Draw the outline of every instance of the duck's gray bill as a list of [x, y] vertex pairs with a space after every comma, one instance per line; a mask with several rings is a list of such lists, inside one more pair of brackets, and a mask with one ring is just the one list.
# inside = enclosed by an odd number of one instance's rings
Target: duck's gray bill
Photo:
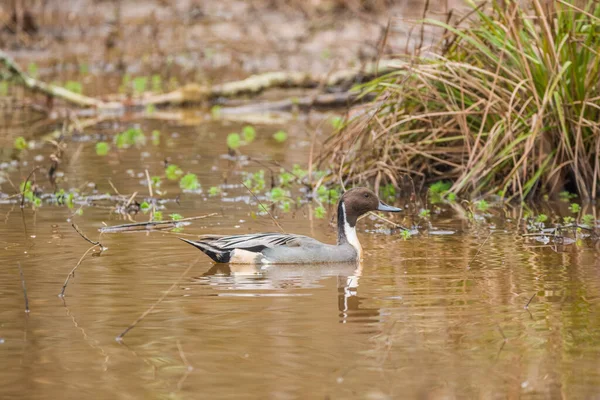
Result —
[[380, 201], [379, 204], [378, 209], [379, 211], [394, 212], [398, 212], [403, 211], [401, 210], [403, 209], [391, 206], [390, 206]]

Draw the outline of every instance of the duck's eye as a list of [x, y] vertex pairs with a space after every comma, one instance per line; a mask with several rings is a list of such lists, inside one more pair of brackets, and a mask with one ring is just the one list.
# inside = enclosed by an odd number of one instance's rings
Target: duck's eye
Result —
[[369, 198], [371, 196], [367, 193], [365, 193], [364, 196], [365, 198]]

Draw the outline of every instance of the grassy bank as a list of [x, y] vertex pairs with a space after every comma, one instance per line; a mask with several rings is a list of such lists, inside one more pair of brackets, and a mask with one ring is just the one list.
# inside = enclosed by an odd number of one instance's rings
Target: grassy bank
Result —
[[497, 194], [507, 198], [524, 198], [528, 196], [553, 195], [565, 190], [577, 192], [584, 198], [596, 198], [599, 190], [600, 168], [598, 155], [600, 151], [600, 3], [593, 1], [586, 3], [557, 0], [543, 3], [536, 0], [520, 5], [509, 1], [495, 2], [488, 8], [476, 8], [459, 28], [435, 21], [425, 22], [446, 28], [447, 35], [437, 48], [419, 57], [400, 60], [398, 70], [371, 82], [362, 88], [365, 92], [378, 94], [377, 99], [366, 108], [364, 114], [354, 120], [329, 140], [321, 161], [334, 164], [334, 170], [340, 172], [347, 181], [355, 183], [369, 181], [378, 186], [386, 182], [396, 182], [405, 174], [431, 182], [445, 180], [453, 182], [448, 192], [470, 196]]

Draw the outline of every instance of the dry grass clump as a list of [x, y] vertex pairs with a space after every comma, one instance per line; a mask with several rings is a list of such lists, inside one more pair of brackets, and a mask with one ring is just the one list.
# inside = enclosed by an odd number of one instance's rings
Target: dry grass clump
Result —
[[401, 174], [420, 176], [429, 181], [451, 179], [453, 183], [450, 191], [457, 194], [482, 195], [497, 193], [512, 199], [570, 189], [587, 198], [596, 198], [600, 179], [600, 5], [599, 1], [575, 2], [568, 0], [534, 1], [530, 2], [494, 1], [490, 9], [476, 8], [468, 23], [459, 28], [435, 21], [426, 22], [443, 27], [448, 32], [435, 55], [411, 60], [399, 60], [398, 70], [373, 81], [361, 88], [366, 93], [377, 93], [378, 97], [363, 114], [328, 141], [320, 162], [332, 162], [343, 178], [350, 182], [373, 181], [377, 187], [384, 181], [395, 183]]

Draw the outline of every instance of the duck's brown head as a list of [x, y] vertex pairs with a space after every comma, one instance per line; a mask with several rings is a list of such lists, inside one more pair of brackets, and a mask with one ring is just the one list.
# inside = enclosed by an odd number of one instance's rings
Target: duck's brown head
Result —
[[370, 211], [376, 211], [399, 212], [403, 210], [400, 208], [390, 206], [382, 202], [374, 192], [367, 188], [363, 187], [357, 187], [349, 190], [345, 192], [340, 200], [338, 208], [338, 223], [341, 222], [342, 212], [344, 212], [345, 221], [352, 227], [354, 227], [359, 217], [364, 214]]

